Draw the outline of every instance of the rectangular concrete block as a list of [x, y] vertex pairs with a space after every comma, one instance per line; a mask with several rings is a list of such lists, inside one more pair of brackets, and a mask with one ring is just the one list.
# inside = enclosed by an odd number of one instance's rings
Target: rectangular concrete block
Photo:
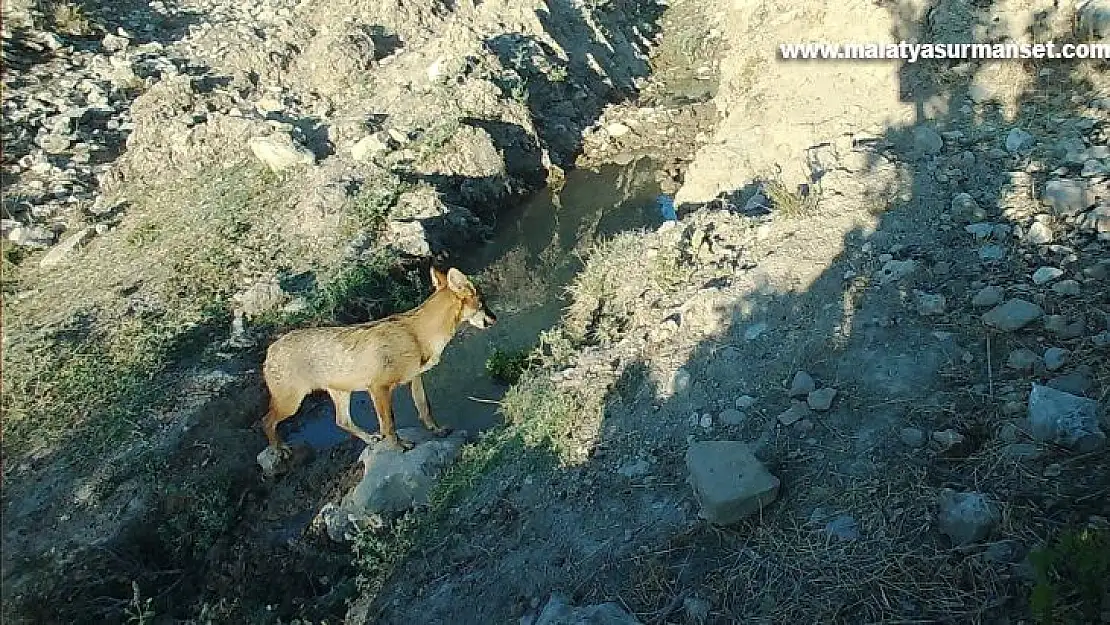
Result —
[[759, 511], [777, 499], [780, 487], [780, 480], [768, 472], [746, 444], [738, 441], [703, 441], [690, 444], [686, 454], [686, 461], [689, 472], [689, 482], [701, 507], [700, 516], [713, 523], [723, 525], [735, 523]]

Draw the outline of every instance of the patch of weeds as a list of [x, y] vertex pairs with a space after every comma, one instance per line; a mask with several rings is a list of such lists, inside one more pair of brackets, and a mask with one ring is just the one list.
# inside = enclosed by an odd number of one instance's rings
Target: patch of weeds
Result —
[[152, 221], [144, 221], [129, 232], [126, 237], [126, 241], [133, 246], [138, 247], [142, 247], [151, 245], [157, 242], [161, 234], [159, 224]]
[[552, 82], [560, 83], [566, 81], [568, 77], [568, 70], [566, 66], [560, 65], [553, 65], [548, 72], [548, 79]]
[[655, 284], [655, 271], [648, 272], [639, 280], [630, 278], [627, 268], [641, 264], [644, 250], [645, 234], [641, 232], [625, 232], [588, 250], [584, 266], [568, 289], [571, 299], [564, 321], [565, 328], [574, 341], [607, 344], [617, 340], [623, 335], [629, 321], [640, 307], [642, 293]]
[[59, 33], [79, 37], [90, 36], [97, 30], [93, 22], [89, 18], [80, 4], [71, 0], [48, 0], [42, 7], [49, 27]]
[[496, 347], [486, 361], [486, 369], [492, 378], [506, 384], [515, 384], [524, 372], [532, 363], [531, 349], [507, 351]]
[[302, 311], [274, 321], [279, 324], [296, 324], [308, 321], [350, 323], [376, 319], [415, 307], [425, 299], [429, 291], [416, 268], [404, 266], [393, 253], [383, 250], [357, 263], [340, 267], [332, 278], [326, 282], [309, 297], [308, 305]]
[[169, 486], [164, 493], [163, 506], [163, 516], [155, 531], [157, 539], [175, 559], [202, 560], [210, 548], [227, 532], [235, 518], [235, 503], [232, 496], [233, 482], [229, 474], [215, 473], [200, 478]]
[[151, 625], [154, 621], [156, 617], [156, 613], [153, 607], [153, 598], [142, 599], [139, 586], [137, 582], [132, 582], [132, 598], [128, 606], [125, 608], [124, 613], [128, 625]]
[[782, 179], [781, 172], [776, 172], [762, 181], [763, 191], [771, 202], [773, 210], [791, 218], [801, 217], [810, 214], [818, 207], [820, 199], [820, 193], [818, 188], [812, 185], [802, 186], [793, 191]]
[[1063, 532], [1054, 541], [1030, 554], [1036, 578], [1036, 584], [1030, 596], [1030, 608], [1037, 622], [1043, 624], [1082, 622], [1097, 622], [1110, 598], [1110, 587], [1106, 582], [1110, 577], [1110, 528], [1086, 528]]

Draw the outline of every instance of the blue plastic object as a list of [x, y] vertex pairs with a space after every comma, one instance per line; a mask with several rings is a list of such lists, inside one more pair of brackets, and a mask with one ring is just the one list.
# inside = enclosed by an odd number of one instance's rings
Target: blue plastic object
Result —
[[662, 216], [665, 220], [672, 221], [677, 221], [677, 216], [673, 199], [666, 195], [661, 195], [657, 197], [657, 205]]

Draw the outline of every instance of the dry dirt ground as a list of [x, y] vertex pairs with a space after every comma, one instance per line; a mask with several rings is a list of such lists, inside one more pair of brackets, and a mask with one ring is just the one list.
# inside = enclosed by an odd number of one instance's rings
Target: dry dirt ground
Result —
[[[1110, 576], [1110, 465], [1105, 447], [1084, 453], [1032, 440], [1024, 417], [1032, 381], [1096, 400], [1104, 431], [1110, 391], [1107, 182], [1110, 85], [1099, 62], [787, 62], [776, 57], [778, 43], [809, 40], [954, 42], [1069, 38], [1075, 7], [1027, 2], [850, 2], [827, 8], [780, 0], [752, 4], [678, 1], [665, 5], [613, 2], [190, 3], [86, 8], [91, 23], [131, 29], [131, 52], [110, 51], [103, 36], [62, 32], [92, 28], [52, 3], [5, 34], [5, 218], [19, 221], [18, 249], [5, 242], [4, 609], [5, 622], [506, 623], [533, 617], [554, 592], [582, 605], [613, 601], [643, 623], [954, 622], [1110, 622], [1105, 585], [1083, 581]], [[268, 336], [292, 325], [352, 321], [410, 305], [426, 290], [422, 262], [432, 255], [474, 266], [515, 334], [469, 340], [434, 373], [451, 394], [475, 388], [482, 349], [540, 338], [533, 365], [500, 401], [498, 425], [466, 450], [427, 506], [364, 531], [352, 546], [333, 543], [308, 521], [358, 478], [354, 441], [305, 459], [286, 477], [263, 481], [254, 462], [264, 395], [256, 373]], [[563, 299], [566, 266], [551, 269], [541, 253], [459, 254], [485, 236], [502, 237], [510, 205], [545, 183], [565, 186], [559, 202], [575, 201], [573, 167], [651, 162], [656, 185], [677, 195], [680, 221], [606, 238], [602, 212], [556, 221], [549, 247], [586, 257]], [[683, 459], [691, 440], [748, 441], [783, 486], [777, 502], [737, 526], [719, 527], [700, 520]], [[938, 517], [945, 489], [982, 494], [999, 513], [982, 538], [954, 546]], [[980, 296], [988, 286], [1040, 305], [1044, 318], [1009, 333], [984, 326]], [[836, 391], [830, 406], [784, 415], [797, 371]], [[270, 172], [247, 146], [258, 137], [274, 137], [313, 161]], [[88, 227], [89, 236], [58, 264], [44, 263], [35, 242]], [[473, 412], [446, 395], [439, 413], [465, 427]], [[1064, 179], [1086, 191], [1046, 207], [1044, 196]], [[761, 188], [771, 213], [742, 210]], [[68, 127], [65, 96], [84, 93]], [[1046, 282], [1030, 278], [1041, 266], [1063, 271]], [[521, 230], [544, 217], [525, 210]], [[558, 318], [529, 310], [565, 306]]]

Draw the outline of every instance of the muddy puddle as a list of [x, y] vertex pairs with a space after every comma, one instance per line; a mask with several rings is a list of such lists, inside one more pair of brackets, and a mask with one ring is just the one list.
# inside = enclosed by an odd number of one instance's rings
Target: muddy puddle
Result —
[[[542, 190], [503, 216], [488, 244], [458, 256], [454, 264], [467, 274], [476, 277], [499, 321], [486, 331], [464, 326], [446, 349], [439, 364], [424, 375], [425, 387], [435, 418], [444, 426], [475, 433], [488, 429], [500, 421], [493, 401], [500, 399], [508, 387], [495, 381], [486, 371], [486, 361], [495, 350], [514, 351], [534, 346], [541, 332], [554, 326], [565, 304], [565, 289], [581, 266], [581, 255], [594, 243], [624, 231], [658, 226], [663, 220], [659, 202], [661, 191], [657, 180], [658, 164], [645, 156], [626, 165], [608, 165], [595, 170], [574, 170], [568, 173], [561, 191]], [[292, 444], [306, 444], [321, 451], [349, 440], [349, 435], [335, 426], [333, 406], [325, 395], [315, 395], [306, 400], [299, 415], [283, 424], [283, 436]], [[400, 387], [393, 396], [397, 427], [420, 427], [408, 387]], [[352, 397], [352, 417], [363, 428], [373, 433], [379, 429], [368, 394], [362, 391]]]

